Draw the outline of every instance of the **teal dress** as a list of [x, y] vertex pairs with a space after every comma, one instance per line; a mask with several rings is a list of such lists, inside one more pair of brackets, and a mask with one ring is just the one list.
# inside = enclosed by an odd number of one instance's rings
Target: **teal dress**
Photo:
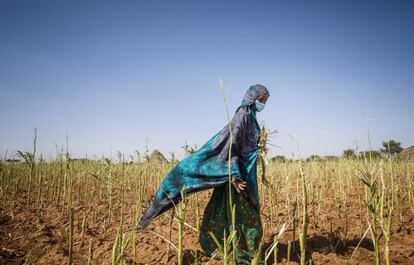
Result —
[[[232, 186], [232, 199], [236, 209], [236, 241], [238, 242], [236, 254], [237, 264], [248, 264], [250, 265], [255, 253], [258, 249], [263, 235], [262, 225], [260, 212], [258, 207], [256, 207], [250, 202], [246, 192], [242, 191], [238, 194]], [[217, 246], [209, 232], [211, 232], [223, 242], [224, 234], [225, 229], [227, 238], [232, 228], [232, 219], [229, 201], [229, 189], [228, 185], [223, 185], [218, 187], [214, 188], [212, 195], [205, 210], [199, 236], [199, 241], [202, 248], [208, 256], [212, 257]], [[250, 185], [257, 185], [257, 175], [256, 164], [258, 153], [256, 149], [246, 156], [242, 163], [246, 165], [244, 173], [250, 181]], [[264, 264], [263, 254], [260, 255], [259, 264]]]
[[233, 196], [236, 207], [236, 229], [239, 246], [237, 250], [238, 264], [250, 264], [252, 254], [260, 242], [262, 235], [256, 166], [258, 154], [258, 149], [257, 145], [260, 128], [256, 118], [256, 108], [254, 103], [260, 96], [269, 94], [266, 88], [260, 85], [254, 85], [248, 89], [241, 104], [237, 109], [230, 123], [226, 125], [195, 152], [181, 160], [175, 167], [171, 169], [163, 179], [150, 206], [144, 212], [140, 221], [140, 229], [146, 229], [153, 219], [170, 209], [181, 201], [181, 192], [186, 196], [210, 188], [214, 188], [212, 196], [205, 210], [200, 236], [200, 244], [207, 255], [212, 256], [215, 246], [208, 232], [212, 231], [218, 238], [222, 238], [224, 228], [228, 230], [231, 228], [231, 217], [229, 213], [228, 199], [229, 165], [230, 163], [230, 173], [233, 177], [246, 182], [246, 189], [239, 194], [233, 190]]

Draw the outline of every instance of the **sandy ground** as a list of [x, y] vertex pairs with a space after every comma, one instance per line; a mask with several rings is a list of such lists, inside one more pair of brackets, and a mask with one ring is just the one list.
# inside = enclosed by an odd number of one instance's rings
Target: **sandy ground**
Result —
[[[43, 223], [38, 223], [35, 210], [26, 211], [26, 200], [24, 192], [14, 205], [7, 205], [0, 218], [0, 264], [67, 264], [68, 256], [68, 246], [66, 238], [67, 216], [57, 205], [56, 201], [45, 198], [43, 202]], [[345, 220], [344, 216], [336, 216], [333, 203], [331, 205], [328, 200], [317, 217], [311, 215], [308, 237], [308, 256], [312, 258], [313, 264], [374, 264], [373, 246], [368, 232], [366, 238], [361, 240], [362, 236], [367, 227], [361, 227], [359, 204], [351, 200], [347, 211], [348, 215], [348, 231], [345, 240], [338, 239], [344, 234]], [[102, 209], [93, 222], [92, 214], [87, 215], [87, 227], [82, 238], [81, 231], [82, 215], [75, 219], [75, 228], [73, 264], [87, 264], [90, 238], [93, 243], [93, 264], [111, 264], [111, 252], [119, 222], [115, 220], [109, 223], [104, 217], [108, 202], [95, 199], [95, 207]], [[140, 231], [137, 236], [136, 255], [135, 261], [131, 244], [127, 247], [124, 257], [125, 264], [176, 264], [177, 254], [171, 247], [167, 262], [167, 252], [168, 244], [161, 238], [155, 235], [151, 230], [168, 238], [170, 211], [155, 219], [145, 232]], [[393, 224], [391, 244], [391, 258], [393, 264], [414, 264], [414, 224], [413, 215], [407, 205], [402, 205], [402, 222], [396, 219]], [[184, 259], [184, 264], [194, 264], [194, 253], [198, 253], [201, 264], [222, 264], [221, 261], [211, 260], [203, 254], [198, 241], [197, 233], [189, 228], [185, 230]], [[269, 226], [269, 213], [263, 205], [263, 213], [265, 248], [273, 242], [273, 237], [282, 224], [288, 220], [287, 210], [281, 207], [276, 215], [273, 226]], [[278, 263], [286, 264], [287, 258], [287, 242], [292, 239], [292, 230], [287, 230], [280, 241]], [[126, 197], [125, 223], [125, 230], [128, 230], [133, 219], [132, 214], [127, 207], [133, 207], [133, 199]], [[201, 210], [202, 215], [212, 190], [208, 190], [199, 193]], [[178, 226], [173, 222], [171, 241], [177, 244]], [[298, 263], [298, 255], [293, 249], [290, 259], [292, 265]], [[75, 214], [83, 211], [75, 198], [74, 202]], [[192, 225], [194, 215], [190, 213], [187, 222]], [[384, 239], [381, 232], [381, 252]], [[272, 256], [267, 262], [274, 265]], [[119, 205], [115, 205], [115, 212], [119, 210]], [[292, 243], [299, 247], [298, 241]], [[278, 205], [285, 205], [282, 200]], [[354, 251], [359, 242], [359, 247]]]

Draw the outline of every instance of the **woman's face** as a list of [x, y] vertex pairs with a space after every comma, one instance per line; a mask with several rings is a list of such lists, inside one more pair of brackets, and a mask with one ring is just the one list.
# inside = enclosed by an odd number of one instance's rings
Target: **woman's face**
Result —
[[265, 104], [268, 99], [270, 96], [268, 95], [264, 95], [258, 98], [259, 103], [260, 102]]

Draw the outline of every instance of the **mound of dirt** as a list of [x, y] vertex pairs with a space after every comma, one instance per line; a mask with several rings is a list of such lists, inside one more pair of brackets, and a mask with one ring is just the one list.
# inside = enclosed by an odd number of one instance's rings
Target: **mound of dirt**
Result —
[[406, 161], [414, 161], [414, 146], [411, 146], [405, 149], [401, 152], [399, 153], [397, 157], [399, 160]]
[[154, 150], [149, 157], [150, 162], [151, 161], [164, 162], [168, 162], [167, 160], [162, 153], [158, 150]]

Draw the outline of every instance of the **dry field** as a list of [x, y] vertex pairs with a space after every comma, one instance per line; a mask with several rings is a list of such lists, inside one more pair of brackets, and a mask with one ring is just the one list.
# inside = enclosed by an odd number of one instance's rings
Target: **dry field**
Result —
[[[157, 162], [123, 163], [121, 154], [114, 162], [104, 158], [100, 161], [70, 160], [69, 154], [58, 156], [54, 162], [33, 162], [33, 153], [23, 153], [25, 163], [1, 163], [0, 168], [0, 264], [178, 264], [182, 258], [183, 264], [223, 264], [223, 262], [204, 256], [198, 243], [198, 229], [212, 189], [188, 196], [185, 203], [184, 214], [179, 216], [185, 224], [180, 233], [177, 215], [172, 218], [171, 210], [156, 218], [145, 232], [135, 229], [143, 210], [149, 205], [162, 178], [175, 164]], [[369, 159], [345, 159], [301, 162], [297, 161], [282, 162], [272, 161], [267, 168], [267, 177], [273, 187], [265, 186], [260, 178], [261, 170], [259, 166], [259, 191], [261, 199], [262, 222], [264, 227], [263, 250], [268, 257], [267, 264], [297, 264], [301, 262], [300, 237], [305, 238], [306, 255], [304, 261], [309, 264], [414, 264], [414, 164], [386, 159], [373, 161]], [[286, 231], [277, 237], [282, 225], [286, 224]], [[180, 237], [183, 241], [182, 248], [178, 247]]]

